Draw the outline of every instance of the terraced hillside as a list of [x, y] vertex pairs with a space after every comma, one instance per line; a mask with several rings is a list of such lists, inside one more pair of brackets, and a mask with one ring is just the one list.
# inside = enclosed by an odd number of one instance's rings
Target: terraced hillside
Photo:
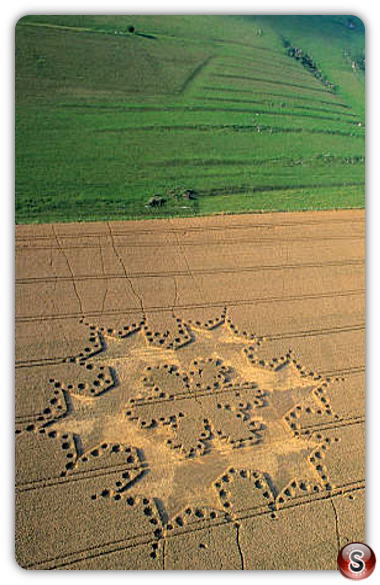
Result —
[[364, 207], [365, 141], [364, 108], [364, 26], [356, 17], [130, 16], [33, 16], [21, 18], [16, 27], [16, 221], [20, 223], [201, 215], [217, 213]]

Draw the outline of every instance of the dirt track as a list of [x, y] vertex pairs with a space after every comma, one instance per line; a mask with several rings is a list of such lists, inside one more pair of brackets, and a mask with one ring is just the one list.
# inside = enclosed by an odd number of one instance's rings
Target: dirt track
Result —
[[16, 226], [16, 552], [18, 562], [26, 568], [267, 569], [335, 569], [337, 550], [348, 541], [364, 541], [364, 211], [233, 216], [159, 221]]

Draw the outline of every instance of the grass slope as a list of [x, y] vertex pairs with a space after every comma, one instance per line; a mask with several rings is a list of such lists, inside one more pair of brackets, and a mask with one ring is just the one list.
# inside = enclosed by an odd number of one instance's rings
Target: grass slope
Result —
[[[364, 71], [358, 66], [364, 55], [364, 26], [354, 17], [352, 29], [346, 16], [27, 16], [16, 25], [16, 223], [118, 219], [279, 210], [299, 210], [364, 206]], [[333, 93], [296, 60], [286, 54], [283, 37], [310, 56], [326, 78], [337, 87]], [[149, 198], [157, 193], [166, 199], [164, 205], [153, 208], [146, 205]], [[196, 191], [196, 199], [182, 197], [186, 188]], [[129, 25], [135, 26], [135, 34], [126, 32]]]

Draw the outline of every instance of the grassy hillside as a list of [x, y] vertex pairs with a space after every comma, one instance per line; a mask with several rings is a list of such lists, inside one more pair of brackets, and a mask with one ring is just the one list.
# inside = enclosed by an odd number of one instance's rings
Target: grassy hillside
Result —
[[[364, 206], [364, 27], [357, 18], [340, 16], [31, 16], [22, 18], [16, 26], [16, 219], [17, 223], [117, 219], [278, 210], [297, 210]], [[161, 204], [151, 207], [147, 201], [154, 195], [162, 196]], [[128, 32], [128, 26], [135, 26], [135, 33]]]

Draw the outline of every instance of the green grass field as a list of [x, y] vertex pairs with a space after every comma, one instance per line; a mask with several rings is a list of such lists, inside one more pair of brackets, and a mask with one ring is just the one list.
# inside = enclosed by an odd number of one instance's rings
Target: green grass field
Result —
[[[339, 16], [30, 16], [22, 18], [16, 26], [16, 223], [26, 223], [186, 216], [224, 213], [365, 207], [364, 27], [359, 19]], [[298, 60], [288, 55], [283, 39], [308, 55], [326, 80], [335, 86], [333, 91]], [[150, 207], [147, 201], [156, 194], [164, 199], [162, 206]], [[184, 190], [194, 190], [195, 199], [183, 197]], [[129, 25], [136, 27], [133, 34], [126, 31]]]

